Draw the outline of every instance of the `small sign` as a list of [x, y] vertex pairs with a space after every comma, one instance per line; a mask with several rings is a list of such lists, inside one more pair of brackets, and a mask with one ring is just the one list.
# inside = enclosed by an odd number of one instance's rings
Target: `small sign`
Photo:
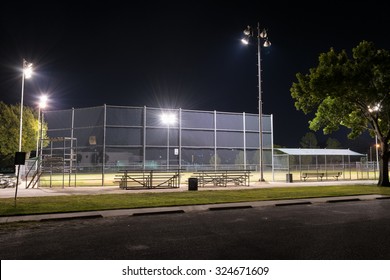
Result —
[[97, 144], [96, 137], [97, 136], [89, 136], [89, 144], [92, 145], [96, 145]]
[[15, 153], [15, 157], [14, 164], [17, 165], [25, 165], [26, 153], [27, 152], [17, 152]]
[[174, 155], [179, 155], [179, 150], [180, 149], [176, 148], [174, 150]]

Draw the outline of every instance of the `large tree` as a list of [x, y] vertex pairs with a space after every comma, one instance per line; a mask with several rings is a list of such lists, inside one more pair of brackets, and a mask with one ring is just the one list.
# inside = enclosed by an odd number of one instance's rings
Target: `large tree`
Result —
[[[18, 151], [19, 145], [20, 110], [20, 105], [8, 105], [0, 101], [0, 159], [9, 164], [11, 163], [15, 153]], [[22, 146], [22, 150], [28, 153], [36, 149], [36, 144], [38, 133], [38, 113], [30, 107], [24, 106], [23, 109], [23, 123]]]
[[341, 144], [337, 139], [329, 137], [326, 142], [326, 148], [331, 149], [339, 149], [343, 146]]
[[307, 132], [301, 139], [300, 144], [302, 148], [309, 148], [313, 149], [314, 148], [318, 148], [318, 142], [316, 136], [313, 132]]
[[354, 138], [368, 130], [372, 137], [377, 137], [380, 144], [380, 173], [378, 186], [390, 186], [389, 177], [389, 159], [390, 153], [389, 149], [390, 135], [390, 51], [383, 49], [377, 49], [372, 42], [363, 41], [359, 45], [352, 49], [352, 56], [344, 50], [337, 52], [332, 48], [329, 52], [320, 54], [317, 67], [309, 69], [309, 73], [305, 74], [297, 73], [297, 82], [294, 82], [290, 90], [297, 109], [306, 113], [315, 112], [315, 116], [309, 123], [309, 128], [315, 131], [322, 128], [325, 135], [337, 130], [342, 126], [350, 128], [349, 138]]

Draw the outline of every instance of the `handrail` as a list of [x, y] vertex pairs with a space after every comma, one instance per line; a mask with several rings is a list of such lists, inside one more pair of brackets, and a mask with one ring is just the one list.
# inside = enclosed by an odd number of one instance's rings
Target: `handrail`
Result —
[[[39, 171], [39, 167], [38, 163], [40, 162], [39, 158], [36, 158], [34, 161], [34, 162], [29, 169], [26, 175], [25, 174], [26, 183], [25, 188], [28, 189], [31, 183], [35, 178], [37, 174]], [[28, 184], [28, 178], [31, 171], [32, 173], [33, 169], [34, 167], [35, 173], [31, 176], [32, 178]]]

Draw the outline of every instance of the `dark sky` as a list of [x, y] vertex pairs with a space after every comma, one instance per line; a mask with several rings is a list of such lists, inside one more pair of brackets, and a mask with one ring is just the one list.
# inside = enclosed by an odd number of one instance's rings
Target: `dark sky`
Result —
[[[26, 82], [24, 100], [26, 105], [34, 106], [40, 93], [50, 94], [50, 109], [63, 109], [108, 105], [142, 106], [258, 113], [257, 63], [256, 42], [244, 47], [240, 41], [246, 25], [256, 26], [257, 22], [266, 29], [273, 46], [262, 53], [263, 113], [274, 115], [274, 143], [289, 147], [297, 147], [302, 136], [309, 131], [307, 121], [311, 118], [296, 110], [289, 91], [297, 72], [307, 72], [310, 67], [315, 67], [320, 53], [328, 51], [332, 47], [339, 51], [343, 49], [350, 50], [363, 40], [373, 41], [379, 48], [390, 48], [389, 26], [390, 21], [385, 5], [375, 1], [370, 1], [363, 5], [358, 2], [331, 1], [315, 2], [309, 5], [293, 1], [286, 3], [278, 1], [243, 1], [223, 2], [201, 1], [147, 1], [116, 4], [112, 1], [85, 1], [74, 5], [64, 1], [54, 1], [43, 4], [32, 1], [24, 3], [17, 4], [1, 4], [0, 39], [0, 100], [13, 104], [20, 103], [22, 58], [34, 63], [34, 77]], [[347, 142], [347, 129], [329, 136], [338, 139], [346, 147], [366, 153], [373, 140], [363, 136], [354, 142]], [[318, 132], [320, 143], [328, 138]]]

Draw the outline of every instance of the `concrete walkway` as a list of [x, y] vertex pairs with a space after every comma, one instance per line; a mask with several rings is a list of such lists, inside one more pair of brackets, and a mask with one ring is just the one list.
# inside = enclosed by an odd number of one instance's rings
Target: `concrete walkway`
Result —
[[[128, 209], [80, 212], [68, 213], [59, 213], [0, 217], [0, 224], [3, 223], [29, 221], [63, 220], [65, 219], [96, 218], [119, 216], [152, 215], [174, 213], [183, 213], [193, 211], [205, 211], [222, 210], [236, 208], [245, 208], [271, 206], [282, 206], [321, 203], [325, 203], [382, 199], [390, 198], [390, 196], [374, 195], [361, 195], [357, 196], [331, 197], [288, 200], [264, 201], [258, 201], [239, 203], [209, 204], [205, 205], [196, 205], [172, 207], [146, 208], [138, 209]], [[187, 185], [181, 185], [180, 188], [170, 189], [148, 189], [126, 190], [121, 189], [117, 186], [95, 187], [35, 188], [31, 189], [19, 188], [17, 197], [29, 197], [70, 195], [92, 195], [122, 193], [159, 192], [179, 192], [188, 191]], [[198, 188], [199, 191], [210, 190], [243, 189], [252, 189], [282, 187], [292, 187], [305, 186], [348, 185], [358, 184], [371, 185], [375, 185], [376, 181], [350, 181], [302, 182], [292, 183], [270, 182], [256, 182], [248, 186], [216, 187], [206, 187]], [[0, 189], [0, 198], [15, 198], [15, 188], [8, 188], [6, 189]]]

